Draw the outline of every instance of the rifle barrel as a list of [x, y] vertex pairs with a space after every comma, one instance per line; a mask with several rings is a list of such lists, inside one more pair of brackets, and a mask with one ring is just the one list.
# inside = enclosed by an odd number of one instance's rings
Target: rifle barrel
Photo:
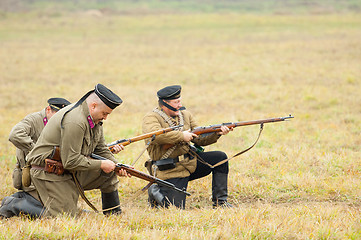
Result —
[[272, 118], [267, 119], [255, 120], [249, 121], [224, 123], [220, 124], [207, 126], [199, 127], [195, 128], [192, 132], [198, 135], [207, 133], [216, 132], [220, 132], [221, 130], [221, 126], [225, 126], [235, 128], [235, 127], [252, 125], [259, 124], [270, 123], [275, 122], [284, 121], [291, 118], [294, 118], [291, 114], [290, 115], [286, 117]]
[[275, 122], [284, 121], [291, 118], [295, 118], [290, 114], [289, 116], [285, 117], [273, 118], [258, 120], [247, 121], [241, 122], [237, 122], [233, 124], [236, 124], [236, 127], [239, 126], [256, 125], [254, 124], [270, 123]]

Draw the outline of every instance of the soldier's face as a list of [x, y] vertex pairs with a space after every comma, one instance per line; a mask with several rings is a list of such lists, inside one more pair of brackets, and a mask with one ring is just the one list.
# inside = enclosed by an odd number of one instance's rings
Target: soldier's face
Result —
[[50, 106], [47, 106], [45, 112], [46, 110], [46, 116], [49, 121], [50, 119], [56, 112], [57, 111], [52, 110]]
[[178, 111], [173, 111], [167, 108], [165, 108], [169, 111], [165, 112], [170, 116], [175, 116], [179, 115], [179, 109], [182, 107], [181, 98], [181, 97], [179, 98], [165, 101], [168, 103], [166, 104], [168, 104], [174, 108], [178, 110]]
[[107, 106], [104, 104], [92, 103], [90, 109], [89, 108], [90, 114], [95, 124], [97, 124], [101, 121], [106, 120], [108, 115], [112, 112], [112, 109]]

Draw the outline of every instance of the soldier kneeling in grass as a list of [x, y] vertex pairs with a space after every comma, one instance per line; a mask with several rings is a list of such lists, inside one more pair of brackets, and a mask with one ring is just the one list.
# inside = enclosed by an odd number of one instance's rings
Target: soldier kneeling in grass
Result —
[[[228, 208], [233, 206], [227, 200], [228, 195], [227, 184], [229, 168], [228, 161], [213, 168], [207, 166], [219, 163], [228, 158], [224, 152], [218, 151], [210, 151], [206, 152], [193, 150], [194, 146], [189, 144], [192, 142], [200, 146], [205, 146], [215, 143], [221, 136], [229, 133], [230, 129], [226, 126], [221, 126], [221, 131], [212, 133], [205, 136], [199, 136], [191, 132], [197, 125], [192, 114], [183, 107], [181, 101], [181, 86], [176, 85], [163, 88], [157, 92], [158, 98], [159, 106], [145, 116], [143, 120], [143, 132], [148, 132], [157, 130], [171, 126], [181, 125], [185, 127], [177, 129], [180, 131], [174, 131], [158, 136], [152, 141], [147, 149], [151, 160], [147, 161], [146, 165], [149, 172], [157, 177], [174, 184], [177, 188], [187, 190], [188, 182], [190, 181], [204, 177], [212, 173], [212, 195], [213, 207], [223, 207]], [[149, 201], [152, 207], [158, 206], [165, 207], [172, 205], [184, 209], [185, 207], [186, 195], [164, 187], [154, 184], [148, 189]]]
[[51, 98], [47, 101], [49, 105], [42, 110], [28, 115], [13, 127], [8, 140], [13, 143], [16, 148], [16, 155], [17, 161], [16, 166], [13, 172], [13, 184], [15, 188], [19, 190], [19, 191], [10, 196], [3, 198], [0, 209], [0, 216], [8, 218], [13, 216], [17, 216], [21, 213], [27, 212], [30, 216], [35, 217], [39, 216], [42, 210], [42, 205], [33, 184], [26, 186], [22, 183], [22, 176], [26, 177], [26, 163], [26, 157], [33, 148], [39, 137], [42, 131], [47, 124], [51, 117], [61, 109], [71, 104], [69, 101], [63, 98]]

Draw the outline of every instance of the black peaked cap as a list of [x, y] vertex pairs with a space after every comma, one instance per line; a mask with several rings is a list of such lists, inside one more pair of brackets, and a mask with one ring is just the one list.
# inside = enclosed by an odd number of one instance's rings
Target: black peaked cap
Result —
[[97, 84], [94, 91], [99, 98], [110, 108], [113, 109], [120, 105], [123, 102], [121, 98], [114, 93], [109, 89], [103, 85], [101, 84]]
[[171, 85], [173, 86], [168, 86], [164, 88], [159, 90], [157, 93], [157, 95], [159, 99], [168, 100], [176, 99], [180, 97], [181, 91], [181, 86], [179, 85]]
[[51, 99], [47, 99], [49, 100], [47, 101], [49, 105], [53, 110], [57, 111], [66, 106], [70, 105], [71, 103], [67, 100], [63, 98], [49, 98]]

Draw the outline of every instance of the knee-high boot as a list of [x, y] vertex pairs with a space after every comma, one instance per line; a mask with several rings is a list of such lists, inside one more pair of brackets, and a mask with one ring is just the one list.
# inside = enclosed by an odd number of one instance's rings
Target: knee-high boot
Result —
[[[114, 214], [117, 215], [121, 214], [121, 209], [119, 205], [120, 203], [117, 189], [116, 191], [109, 193], [101, 193], [102, 201], [102, 209], [107, 211], [103, 211], [103, 214], [106, 215]], [[108, 209], [110, 210], [105, 210]]]
[[212, 174], [212, 195], [213, 207], [229, 207], [227, 208], [233, 207], [232, 205], [227, 202], [228, 194], [228, 186], [227, 188], [228, 182], [228, 174], [226, 173], [222, 173], [214, 171]]
[[159, 207], [168, 207], [169, 205], [169, 204], [166, 200], [163, 194], [161, 193], [160, 188], [157, 184], [152, 184], [148, 189], [148, 200], [152, 208]]

